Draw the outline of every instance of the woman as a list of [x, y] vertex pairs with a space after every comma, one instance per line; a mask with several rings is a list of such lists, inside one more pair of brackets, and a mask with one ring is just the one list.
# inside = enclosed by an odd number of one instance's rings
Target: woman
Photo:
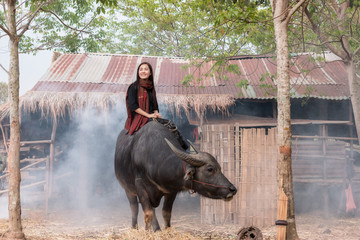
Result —
[[150, 119], [157, 118], [161, 118], [159, 112], [155, 89], [153, 79], [153, 71], [151, 66], [148, 62], [143, 62], [138, 66], [137, 73], [137, 77], [135, 82], [130, 85], [127, 91], [126, 100], [126, 105], [127, 109], [128, 117], [125, 124], [125, 129], [128, 130], [128, 134], [132, 135], [136, 131], [146, 124]]
[[[171, 130], [175, 136], [178, 140], [184, 150], [187, 150], [189, 146], [184, 140], [182, 136], [175, 125], [169, 120], [163, 119], [159, 113], [158, 105], [156, 95], [153, 79], [153, 71], [151, 66], [148, 62], [143, 62], [138, 66], [137, 73], [137, 77], [135, 82], [130, 85], [127, 91], [126, 98], [126, 104], [128, 117], [125, 124], [125, 129], [129, 131], [127, 133], [131, 135], [142, 127], [149, 121], [154, 120], [162, 124]], [[186, 172], [184, 178], [186, 180], [191, 180], [195, 172], [195, 168], [190, 165], [186, 166]]]

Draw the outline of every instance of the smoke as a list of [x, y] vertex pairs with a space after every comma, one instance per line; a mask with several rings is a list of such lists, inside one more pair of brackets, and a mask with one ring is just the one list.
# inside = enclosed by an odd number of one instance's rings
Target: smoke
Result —
[[8, 200], [7, 196], [3, 196], [1, 197], [0, 198], [0, 219], [7, 219], [8, 217]]
[[124, 107], [118, 106], [109, 112], [99, 112], [94, 109], [85, 109], [84, 111], [76, 113], [72, 118], [69, 125], [66, 130], [56, 142], [64, 155], [54, 165], [54, 177], [50, 209], [77, 209], [98, 208], [115, 204], [125, 197], [114, 173], [114, 157], [116, 141], [118, 135], [123, 128], [126, 117], [127, 116]]

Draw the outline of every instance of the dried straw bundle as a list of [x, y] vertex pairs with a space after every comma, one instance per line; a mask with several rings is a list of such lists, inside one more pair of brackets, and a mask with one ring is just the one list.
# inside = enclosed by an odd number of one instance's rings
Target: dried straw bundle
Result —
[[[67, 111], [71, 114], [74, 110], [80, 111], [89, 107], [97, 109], [106, 112], [110, 110], [112, 106], [119, 104], [125, 104], [125, 93], [86, 92], [58, 92], [36, 91], [29, 91], [20, 98], [20, 108], [26, 113], [39, 111], [41, 112], [41, 116], [64, 117]], [[227, 108], [235, 102], [234, 98], [229, 95], [212, 95], [208, 94], [190, 95], [163, 95], [159, 94], [158, 99], [159, 103], [163, 103], [169, 106], [172, 106], [177, 115], [179, 113], [182, 107], [187, 115], [192, 108], [200, 118], [200, 114], [208, 108], [215, 111], [227, 112]], [[0, 107], [0, 121], [9, 115], [10, 106], [9, 102]]]

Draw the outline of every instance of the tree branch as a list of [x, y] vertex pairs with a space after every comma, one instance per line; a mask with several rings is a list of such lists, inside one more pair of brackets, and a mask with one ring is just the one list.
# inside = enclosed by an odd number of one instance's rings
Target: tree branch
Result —
[[16, 26], [20, 25], [24, 20], [25, 19], [29, 16], [30, 16], [30, 12], [29, 12], [23, 16], [18, 20], [17, 19], [17, 23]]
[[[8, 28], [6, 24], [6, 21], [4, 26], [2, 25], [0, 25], [0, 27], [6, 34], [6, 35], [10, 36], [10, 32], [8, 32], [7, 28]], [[3, 12], [5, 13], [6, 12], [5, 1], [2, 1]]]
[[309, 12], [307, 8], [305, 8], [305, 14], [307, 17], [311, 25], [313, 30], [318, 36], [321, 42], [324, 42], [326, 47], [331, 50], [334, 54], [338, 56], [344, 60], [346, 59], [346, 55], [345, 51], [341, 51], [331, 44], [329, 44], [327, 40], [323, 35], [318, 25], [314, 23], [311, 13]]
[[8, 70], [1, 65], [3, 64], [0, 64], [0, 66], [9, 76], [9, 71], [6, 71]]
[[285, 20], [286, 24], [288, 24], [292, 16], [295, 12], [296, 11], [297, 11], [300, 6], [308, 1], [309, 0], [300, 0], [302, 1], [298, 1], [296, 5], [289, 10], [291, 11], [289, 11], [287, 16]]
[[24, 33], [28, 30], [29, 26], [42, 7], [52, 2], [53, 1], [51, 1], [47, 2], [41, 3], [31, 16], [28, 21], [25, 25], [21, 27], [22, 29], [22, 30], [18, 36], [16, 37], [21, 38]]
[[338, 13], [340, 12], [340, 9], [336, 0], [330, 0], [330, 5], [334, 10], [337, 14]]
[[[6, 35], [11, 36], [11, 34], [7, 29], [6, 22], [5, 20], [5, 24], [4, 26], [0, 24], [0, 29], [4, 31], [6, 34]], [[3, 10], [4, 14], [6, 12], [5, 1], [2, 1]]]
[[354, 19], [355, 15], [359, 8], [358, 7], [357, 5], [356, 7], [353, 14], [352, 15], [349, 22], [350, 36], [352, 37], [353, 36], [352, 23]]
[[359, 50], [360, 52], [360, 45], [353, 53], [353, 55], [356, 55]]
[[10, 32], [2, 25], [0, 25], [0, 29], [4, 31], [6, 34], [6, 35], [11, 36]]
[[90, 26], [90, 23], [96, 18], [94, 17], [92, 18], [89, 23], [88, 23], [81, 29], [77, 29], [70, 26], [63, 22], [60, 18], [60, 17], [57, 16], [57, 14], [50, 10], [46, 10], [41, 8], [42, 11], [45, 12], [51, 13], [53, 15], [66, 27], [80, 33], [83, 32], [89, 34], [91, 34], [91, 32], [84, 31], [84, 29], [86, 29], [89, 24]]
[[26, 0], [20, 3], [20, 4], [16, 6], [16, 10], [17, 9], [26, 2], [29, 0]]
[[[171, 23], [170, 23], [173, 29], [174, 29], [174, 33], [176, 42], [176, 46], [179, 46], [179, 42], [176, 29], [172, 20]], [[163, 6], [166, 12], [168, 17], [170, 17], [170, 14], [163, 0], [161, 0]]]
[[342, 34], [340, 41], [342, 47], [348, 57], [348, 59], [352, 59], [351, 55], [348, 51], [346, 46], [345, 45], [345, 44], [348, 45], [348, 44], [345, 43], [349, 43], [348, 42], [347, 37], [343, 35]]

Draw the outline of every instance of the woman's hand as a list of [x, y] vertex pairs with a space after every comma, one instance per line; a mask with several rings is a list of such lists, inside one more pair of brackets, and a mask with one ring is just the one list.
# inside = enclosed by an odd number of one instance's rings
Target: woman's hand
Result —
[[161, 118], [161, 115], [158, 113], [151, 113], [153, 114], [149, 114], [148, 117], [149, 118]]
[[146, 113], [146, 112], [139, 108], [135, 110], [135, 112], [148, 118], [162, 118], [160, 114], [159, 115], [158, 111], [154, 111], [154, 113], [150, 114]]
[[154, 111], [154, 113], [157, 119], [158, 118], [162, 118], [162, 117], [159, 113], [158, 111]]

